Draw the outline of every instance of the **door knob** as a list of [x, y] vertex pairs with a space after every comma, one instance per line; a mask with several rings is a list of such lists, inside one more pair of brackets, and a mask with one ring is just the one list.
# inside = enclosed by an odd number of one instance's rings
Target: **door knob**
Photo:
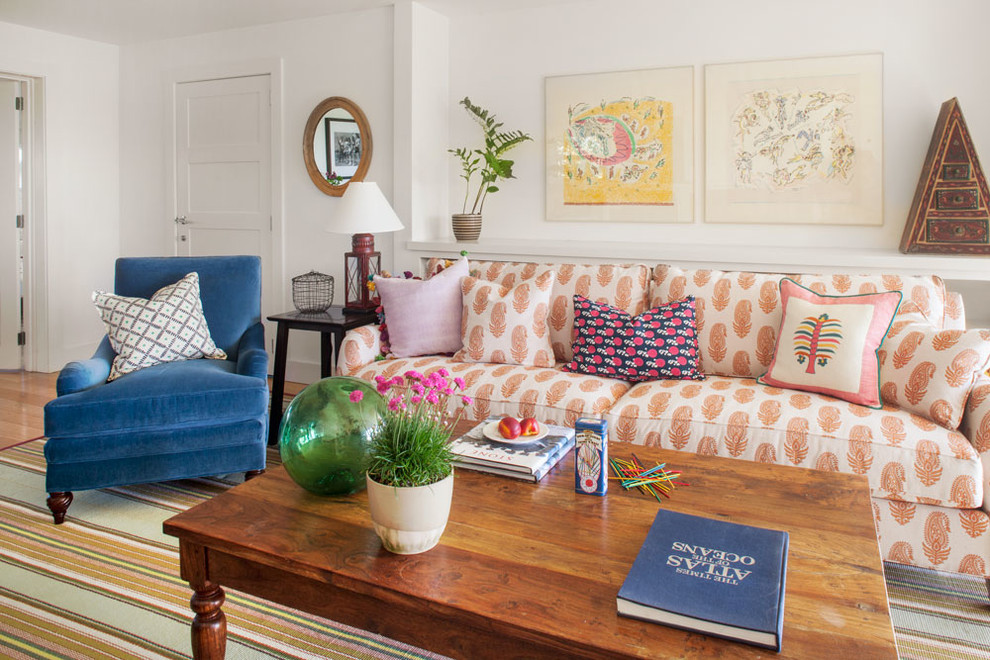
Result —
[[189, 222], [186, 218], [185, 216], [180, 216], [175, 218], [175, 223], [178, 224], [184, 225], [189, 224]]

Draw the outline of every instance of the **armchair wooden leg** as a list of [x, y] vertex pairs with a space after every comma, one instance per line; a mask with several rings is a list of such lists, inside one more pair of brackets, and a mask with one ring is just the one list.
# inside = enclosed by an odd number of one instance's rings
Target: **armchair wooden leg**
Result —
[[260, 470], [253, 470], [245, 472], [245, 481], [247, 481], [263, 474], [266, 470], [262, 469]]
[[52, 492], [47, 499], [47, 504], [53, 515], [54, 520], [54, 524], [63, 524], [67, 510], [73, 499], [73, 493], [67, 492]]

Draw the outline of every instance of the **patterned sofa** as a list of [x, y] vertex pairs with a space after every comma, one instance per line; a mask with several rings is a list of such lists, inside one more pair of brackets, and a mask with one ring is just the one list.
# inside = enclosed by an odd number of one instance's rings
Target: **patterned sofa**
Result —
[[[958, 429], [938, 425], [929, 418], [953, 417], [944, 400], [935, 401], [926, 415], [897, 406], [897, 387], [884, 385], [884, 408], [874, 409], [819, 394], [769, 387], [755, 381], [769, 366], [781, 317], [779, 283], [783, 275], [626, 264], [594, 265], [471, 261], [471, 274], [507, 287], [535, 277], [540, 268], [551, 266], [557, 271], [547, 319], [556, 361], [555, 368], [458, 362], [447, 356], [379, 359], [379, 332], [374, 325], [353, 330], [345, 337], [338, 366], [341, 373], [370, 380], [378, 375], [393, 376], [411, 368], [426, 372], [443, 367], [465, 379], [474, 402], [470, 412], [479, 421], [492, 414], [536, 417], [544, 421], [571, 425], [582, 414], [607, 418], [612, 440], [799, 467], [865, 474], [869, 479], [882, 556], [888, 560], [942, 570], [990, 576], [990, 526], [987, 477], [990, 454], [990, 377], [978, 371], [963, 384]], [[692, 294], [695, 298], [701, 366], [706, 380], [664, 380], [635, 383], [561, 371], [560, 364], [571, 359], [575, 293], [635, 314]], [[839, 295], [890, 290], [902, 291], [903, 301], [881, 350], [881, 382], [892, 363], [905, 362], [920, 342], [911, 332], [896, 333], [915, 320], [929, 323], [949, 345], [965, 333], [963, 302], [937, 276], [839, 275], [790, 275], [802, 285], [822, 294]], [[940, 375], [925, 362], [906, 389], [922, 389]], [[990, 342], [990, 333], [982, 333], [977, 341]], [[434, 272], [438, 260], [432, 260], [426, 272]]]

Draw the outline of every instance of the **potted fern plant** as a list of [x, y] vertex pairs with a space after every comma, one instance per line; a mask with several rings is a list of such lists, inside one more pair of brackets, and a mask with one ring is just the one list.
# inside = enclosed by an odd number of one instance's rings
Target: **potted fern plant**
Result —
[[[451, 504], [453, 484], [453, 455], [448, 447], [451, 433], [464, 408], [471, 403], [470, 398], [457, 393], [466, 386], [461, 378], [450, 379], [445, 368], [425, 376], [412, 370], [391, 379], [376, 377], [377, 391], [387, 400], [387, 410], [371, 441], [366, 479], [370, 513], [375, 531], [388, 551], [399, 554], [415, 554], [428, 550], [437, 544], [445, 528]], [[355, 394], [355, 402], [360, 400], [361, 394]]]
[[[521, 131], [502, 131], [503, 123], [498, 121], [494, 114], [472, 103], [467, 96], [459, 102], [482, 128], [484, 139], [484, 149], [455, 148], [447, 150], [459, 159], [462, 171], [461, 178], [465, 179], [465, 194], [461, 214], [452, 214], [452, 225], [456, 240], [478, 240], [481, 229], [483, 207], [488, 194], [500, 190], [496, 184], [499, 180], [515, 178], [512, 172], [514, 161], [503, 158], [506, 153], [523, 142], [532, 140], [531, 136]], [[474, 182], [475, 173], [479, 179]]]

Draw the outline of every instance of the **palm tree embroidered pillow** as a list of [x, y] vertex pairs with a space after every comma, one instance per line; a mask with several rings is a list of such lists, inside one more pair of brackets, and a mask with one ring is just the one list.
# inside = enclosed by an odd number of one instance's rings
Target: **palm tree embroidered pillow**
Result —
[[783, 315], [772, 360], [767, 372], [758, 381], [771, 386], [815, 392], [873, 408], [881, 408], [878, 351], [901, 301], [900, 291], [843, 296], [820, 295], [786, 277], [779, 282]]

